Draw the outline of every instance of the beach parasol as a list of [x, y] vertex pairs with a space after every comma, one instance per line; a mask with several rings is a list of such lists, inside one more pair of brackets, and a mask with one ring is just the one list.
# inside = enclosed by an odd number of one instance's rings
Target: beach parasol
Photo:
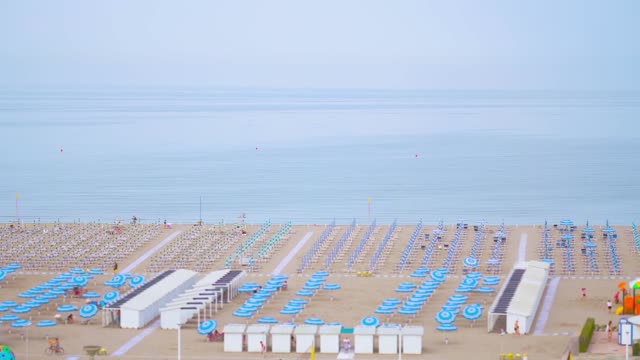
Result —
[[70, 312], [77, 311], [77, 309], [75, 306], [71, 305], [62, 305], [57, 308], [57, 312]]
[[88, 273], [92, 275], [102, 275], [104, 274], [102, 270], [98, 269], [90, 269]]
[[296, 294], [297, 296], [301, 296], [310, 297], [314, 295], [314, 293], [312, 291], [308, 290], [299, 290]]
[[0, 312], [5, 312], [9, 311], [10, 308], [5, 306], [1, 306], [0, 304]]
[[23, 328], [31, 326], [31, 322], [29, 320], [19, 319], [17, 320], [15, 320], [11, 325], [11, 327], [16, 328]]
[[468, 257], [463, 260], [463, 262], [464, 266], [468, 267], [473, 268], [477, 267], [479, 264], [477, 259], [473, 257]]
[[285, 315], [295, 315], [299, 314], [300, 310], [301, 309], [297, 309], [285, 307], [284, 309], [280, 311], [280, 314]]
[[367, 326], [371, 326], [375, 327], [379, 326], [380, 322], [379, 321], [376, 317], [370, 316], [366, 317], [361, 320], [361, 325]]
[[70, 270], [69, 273], [74, 274], [83, 274], [84, 272], [84, 270], [80, 268], [74, 268]]
[[373, 312], [376, 314], [385, 315], [389, 315], [393, 314], [395, 309], [379, 307]]
[[258, 322], [260, 324], [277, 324], [278, 322], [275, 318], [269, 317], [265, 317], [258, 319], [257, 323]]
[[244, 318], [251, 318], [253, 315], [253, 313], [251, 312], [239, 310], [238, 310], [231, 314], [235, 317]]
[[444, 282], [445, 280], [445, 274], [442, 272], [438, 270], [431, 272], [430, 275], [433, 280], [439, 282]]
[[482, 316], [482, 310], [476, 305], [467, 305], [463, 310], [462, 315], [466, 320], [475, 321], [481, 318]]
[[452, 324], [455, 320], [455, 316], [452, 312], [443, 310], [443, 311], [438, 312], [435, 317], [437, 323], [446, 325], [447, 324]]
[[23, 314], [27, 313], [31, 311], [31, 307], [27, 307], [27, 306], [22, 305], [20, 306], [14, 307], [11, 312], [17, 314]]
[[7, 314], [0, 317], [0, 322], [9, 322], [21, 319], [18, 316], [14, 315]]
[[481, 287], [475, 290], [478, 293], [493, 293], [495, 290], [493, 288], [485, 287]]
[[468, 297], [464, 295], [451, 295], [448, 300], [451, 301], [455, 301], [459, 302], [460, 301], [464, 302], [467, 301]]
[[129, 283], [130, 287], [135, 288], [143, 284], [145, 280], [143, 276], [142, 275], [138, 275], [133, 277], [129, 280]]
[[340, 285], [336, 284], [325, 284], [323, 287], [324, 290], [337, 290], [341, 289]]
[[98, 313], [98, 309], [97, 305], [93, 304], [87, 304], [83, 306], [82, 306], [79, 311], [79, 316], [86, 319], [94, 317]]
[[217, 322], [214, 320], [210, 320], [210, 319], [204, 321], [200, 323], [197, 329], [197, 333], [201, 335], [207, 335], [209, 334], [215, 330], [217, 326]]
[[324, 321], [320, 319], [316, 318], [309, 318], [304, 321], [304, 324], [309, 325], [324, 325]]
[[85, 277], [81, 276], [75, 276], [69, 283], [69, 285], [75, 286], [82, 287], [86, 286], [88, 284], [88, 280]]
[[18, 306], [18, 303], [14, 301], [2, 301], [0, 304], [0, 305], [8, 307], [13, 307]]
[[42, 320], [35, 324], [36, 327], [53, 327], [57, 325], [55, 321], [51, 320]]
[[116, 291], [109, 291], [103, 295], [103, 300], [108, 303], [117, 300], [119, 296], [119, 293]]
[[465, 277], [461, 282], [461, 286], [471, 287], [473, 288], [477, 286], [478, 285], [478, 281], [476, 279], [468, 277]]
[[458, 330], [456, 329], [458, 328], [451, 324], [445, 324], [438, 326], [436, 329], [440, 331], [446, 332], [450, 332]]
[[82, 295], [82, 298], [88, 299], [93, 298], [100, 298], [100, 295], [98, 293], [94, 292], [87, 292]]

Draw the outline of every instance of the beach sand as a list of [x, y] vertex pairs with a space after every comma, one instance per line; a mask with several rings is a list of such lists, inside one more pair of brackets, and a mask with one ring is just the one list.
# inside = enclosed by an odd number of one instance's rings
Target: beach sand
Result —
[[[458, 250], [458, 260], [449, 277], [431, 298], [411, 324], [424, 326], [423, 355], [402, 357], [419, 359], [497, 359], [500, 353], [527, 353], [530, 359], [560, 359], [588, 316], [596, 318], [598, 325], [612, 320], [617, 324], [617, 316], [607, 313], [606, 300], [611, 299], [619, 282], [638, 274], [640, 267], [630, 228], [616, 225], [618, 236], [616, 248], [622, 264], [620, 274], [610, 274], [606, 267], [607, 255], [605, 246], [598, 247], [597, 261], [601, 274], [593, 274], [582, 260], [579, 248], [575, 250], [576, 270], [574, 274], [564, 274], [558, 269], [554, 274], [560, 278], [547, 321], [541, 335], [511, 336], [488, 333], [486, 315], [473, 325], [459, 316], [455, 323], [459, 331], [446, 333], [436, 331], [435, 316], [462, 278], [462, 259], [470, 254], [475, 234], [471, 225], [463, 233]], [[330, 274], [326, 282], [339, 284], [342, 289], [333, 292], [321, 291], [313, 297], [300, 315], [293, 320], [298, 323], [312, 317], [353, 327], [363, 318], [372, 314], [385, 298], [403, 298], [395, 289], [399, 283], [409, 281], [418, 284], [422, 279], [408, 277], [422, 262], [424, 234], [431, 234], [435, 226], [423, 226], [412, 252], [415, 258], [400, 271], [397, 266], [415, 228], [415, 224], [398, 226], [391, 236], [372, 277], [358, 277], [358, 272], [370, 270], [370, 260], [389, 230], [389, 225], [378, 226], [350, 268], [349, 259], [367, 230], [368, 225], [359, 225], [352, 236], [339, 251], [342, 256], [338, 257], [326, 268], [326, 258], [349, 226], [337, 225], [308, 267], [300, 272], [302, 257], [308, 253], [325, 229], [325, 225], [296, 225], [262, 261], [256, 260], [246, 279], [264, 284], [280, 265], [283, 274], [289, 275], [288, 289], [277, 294], [255, 317], [270, 316], [280, 321], [289, 321], [293, 319], [279, 314], [284, 305], [316, 270], [326, 269]], [[247, 234], [243, 234], [238, 227], [175, 225], [170, 229], [159, 229], [152, 240], [127, 250], [125, 258], [118, 263], [123, 270], [171, 234], [179, 232], [178, 236], [131, 270], [130, 274], [145, 274], [148, 278], [159, 268], [190, 268], [204, 273], [224, 268], [227, 257], [262, 226], [258, 224], [245, 226]], [[87, 358], [81, 348], [86, 345], [101, 345], [111, 354], [144, 330], [102, 328], [99, 315], [88, 326], [78, 323], [47, 328], [32, 327], [28, 330], [30, 359], [45, 358], [46, 336], [58, 336], [66, 350], [65, 358], [76, 355]], [[504, 255], [503, 266], [495, 273], [504, 279], [517, 260], [539, 260], [538, 248], [542, 240], [542, 226], [506, 226], [507, 240], [501, 251]], [[210, 343], [196, 333], [197, 321], [194, 317], [181, 331], [182, 355], [183, 359], [261, 359], [261, 354], [246, 353], [236, 354], [222, 352], [222, 342]], [[177, 357], [177, 331], [157, 328], [125, 353], [120, 359], [172, 359]], [[42, 268], [30, 271], [19, 271], [0, 284], [0, 300], [22, 301], [17, 294], [55, 277], [59, 270]], [[25, 359], [27, 330], [14, 328], [9, 334], [6, 322], [2, 327], [1, 343], [12, 348], [19, 358]], [[255, 323], [255, 319], [247, 321], [232, 317], [232, 313], [249, 295], [241, 294], [214, 315], [220, 329], [228, 323]], [[478, 271], [490, 274], [485, 261], [492, 257], [493, 235], [499, 226], [485, 226], [486, 238], [481, 240], [477, 255], [481, 264]], [[102, 284], [111, 277], [110, 269], [103, 266], [106, 274], [89, 282], [88, 290], [102, 294], [112, 289]], [[282, 225], [273, 224], [245, 254], [254, 253], [279, 231]], [[468, 303], [479, 303], [485, 307], [485, 315], [495, 295], [470, 293]], [[431, 269], [440, 268], [449, 249], [435, 250], [427, 265]], [[30, 314], [33, 322], [54, 317], [54, 305]], [[266, 359], [305, 359], [309, 354], [276, 354], [267, 352]], [[455, 231], [455, 225], [446, 225], [442, 243], [450, 245]], [[398, 356], [357, 354], [356, 359], [393, 359]], [[390, 318], [378, 317], [384, 323], [407, 323], [408, 319], [396, 315]], [[287, 264], [282, 263], [305, 236], [307, 241]], [[560, 264], [562, 260], [561, 248], [554, 248], [553, 259]], [[317, 359], [335, 359], [337, 355], [316, 353]], [[624, 354], [624, 347], [612, 346], [611, 354]], [[67, 303], [83, 306], [85, 299], [68, 299]], [[79, 265], [73, 261], [65, 261], [66, 270]], [[587, 298], [582, 300], [580, 292], [581, 287], [587, 287]], [[248, 269], [235, 261], [229, 266]], [[209, 258], [208, 262], [196, 261], [200, 258]], [[557, 238], [560, 232], [553, 230], [552, 234]], [[2, 258], [7, 264], [13, 261]], [[603, 244], [605, 239], [596, 239]]]

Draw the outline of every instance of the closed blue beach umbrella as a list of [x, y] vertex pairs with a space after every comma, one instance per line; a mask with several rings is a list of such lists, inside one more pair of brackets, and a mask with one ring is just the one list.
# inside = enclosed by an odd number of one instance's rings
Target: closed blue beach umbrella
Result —
[[475, 290], [478, 293], [484, 293], [489, 294], [494, 292], [496, 291], [492, 288], [486, 287], [481, 287]]
[[73, 274], [83, 274], [84, 272], [84, 270], [80, 268], [74, 268], [69, 271], [69, 272]]
[[102, 275], [105, 273], [102, 270], [98, 269], [90, 269], [89, 272], [89, 274], [94, 275]]

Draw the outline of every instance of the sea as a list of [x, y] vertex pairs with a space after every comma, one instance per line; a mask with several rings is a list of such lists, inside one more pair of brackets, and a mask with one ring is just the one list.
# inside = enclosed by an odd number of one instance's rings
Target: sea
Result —
[[576, 223], [629, 225], [640, 220], [640, 92], [616, 91], [299, 89], [109, 87], [105, 88], [44, 88], [0, 89], [0, 222], [129, 222], [134, 215], [142, 222], [197, 223], [263, 223], [324, 224], [331, 223], [386, 224], [446, 223], [535, 224], [571, 219]]

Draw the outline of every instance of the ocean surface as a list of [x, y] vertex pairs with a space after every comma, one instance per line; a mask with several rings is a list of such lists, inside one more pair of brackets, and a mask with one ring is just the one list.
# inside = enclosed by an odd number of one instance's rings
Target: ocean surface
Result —
[[304, 90], [111, 88], [107, 89], [0, 89], [0, 222], [13, 221], [17, 216], [24, 222], [129, 220], [134, 215], [146, 222], [192, 223], [201, 218], [207, 223], [260, 222], [329, 223], [348, 223], [355, 217], [360, 224], [397, 222], [405, 224], [447, 222], [536, 224], [570, 218], [577, 222], [629, 224], [640, 221], [640, 92], [456, 91]]

